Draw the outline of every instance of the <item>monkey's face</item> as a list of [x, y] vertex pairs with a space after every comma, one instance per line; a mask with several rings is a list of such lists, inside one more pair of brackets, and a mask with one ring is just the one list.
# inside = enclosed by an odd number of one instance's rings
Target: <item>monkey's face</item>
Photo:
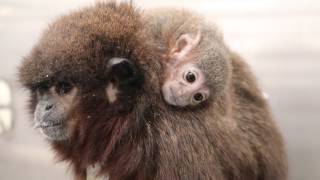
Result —
[[74, 87], [70, 82], [64, 82], [60, 81], [62, 82], [58, 82], [50, 87], [46, 86], [38, 86], [34, 91], [36, 98], [36, 104], [34, 112], [34, 119], [35, 127], [40, 129], [43, 134], [48, 138], [54, 140], [62, 140], [67, 139], [68, 135], [67, 134], [67, 128], [66, 124], [68, 116], [73, 104], [78, 91], [76, 87]]
[[176, 68], [169, 70], [169, 76], [164, 82], [162, 89], [162, 93], [164, 98], [168, 103], [172, 105], [181, 107], [189, 105], [196, 105], [208, 99], [209, 95], [209, 90], [207, 86], [205, 77], [203, 73], [196, 65], [191, 63], [187, 63]]
[[31, 52], [24, 60], [19, 70], [19, 78], [22, 85], [31, 91], [30, 105], [29, 109], [34, 118], [35, 125], [51, 140], [84, 139], [92, 133], [101, 132], [103, 137], [120, 121], [116, 121], [129, 113], [134, 105], [134, 100], [138, 97], [136, 93], [142, 89], [144, 75], [140, 69], [142, 60], [148, 61], [153, 53], [145, 49], [143, 35], [139, 34], [141, 27], [139, 12], [128, 3], [102, 3], [61, 17], [49, 26]]
[[[88, 117], [92, 117], [91, 122], [96, 123], [99, 121], [93, 122], [98, 113], [101, 120], [101, 114], [97, 109], [107, 112], [104, 120], [107, 121], [107, 116], [110, 117], [108, 109], [114, 109], [113, 106], [116, 106], [118, 111], [124, 112], [126, 108], [130, 108], [129, 104], [121, 109], [120, 104], [128, 103], [131, 100], [135, 90], [142, 85], [142, 76], [135, 65], [125, 58], [109, 58], [105, 71], [106, 71], [106, 80], [102, 80], [94, 86], [74, 82], [66, 78], [62, 78], [58, 75], [49, 82], [44, 82], [34, 85], [31, 89], [33, 96], [33, 104], [32, 111], [33, 111], [35, 127], [40, 129], [40, 130], [48, 139], [56, 141], [66, 140], [70, 138], [72, 131], [76, 128], [73, 123], [80, 123], [77, 121], [84, 121], [88, 120]], [[115, 110], [114, 115], [118, 115]], [[77, 115], [82, 114], [82, 116]]]

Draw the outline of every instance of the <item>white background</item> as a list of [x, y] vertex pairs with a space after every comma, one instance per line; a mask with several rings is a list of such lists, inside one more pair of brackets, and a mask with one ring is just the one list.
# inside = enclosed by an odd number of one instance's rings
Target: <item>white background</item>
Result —
[[[270, 96], [270, 100], [276, 120], [284, 136], [289, 156], [290, 174], [290, 180], [313, 180], [320, 179], [320, 84], [320, 1], [314, 0], [261, 0], [257, 1], [251, 0], [233, 0], [191, 1], [175, 0], [155, 1], [139, 0], [135, 2], [141, 9], [166, 5], [193, 9], [203, 14], [219, 25], [224, 33], [227, 42], [233, 49], [241, 54], [253, 68], [263, 88]], [[11, 180], [26, 179], [39, 180], [72, 179], [63, 163], [55, 164], [52, 152], [39, 134], [32, 129], [25, 108], [25, 93], [16, 83], [16, 76], [17, 65], [21, 62], [21, 58], [30, 50], [39, 37], [42, 30], [46, 27], [48, 23], [60, 14], [88, 4], [93, 4], [94, 0], [0, 0], [0, 78], [9, 82], [13, 91], [13, 108], [14, 127], [12, 131], [0, 136], [0, 180]]]

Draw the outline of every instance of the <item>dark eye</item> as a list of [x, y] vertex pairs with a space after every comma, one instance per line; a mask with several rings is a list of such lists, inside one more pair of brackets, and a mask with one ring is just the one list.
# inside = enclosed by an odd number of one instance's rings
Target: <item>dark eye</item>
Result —
[[196, 93], [193, 97], [196, 102], [200, 102], [204, 100], [204, 97], [202, 93]]
[[71, 91], [73, 87], [71, 83], [65, 82], [61, 81], [63, 82], [58, 82], [55, 86], [55, 92], [60, 95], [62, 96], [63, 95], [67, 94]]
[[193, 72], [189, 72], [185, 75], [185, 80], [186, 78], [187, 82], [192, 83], [196, 81], [196, 77], [194, 73]]
[[46, 83], [42, 83], [38, 84], [34, 86], [31, 88], [33, 91], [38, 91], [36, 92], [42, 93], [47, 92], [49, 89], [49, 85]]

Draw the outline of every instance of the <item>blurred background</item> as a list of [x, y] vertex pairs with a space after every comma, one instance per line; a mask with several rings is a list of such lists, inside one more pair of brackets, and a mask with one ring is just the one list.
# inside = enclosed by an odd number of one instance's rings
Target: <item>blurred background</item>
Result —
[[[225, 35], [225, 39], [232, 49], [241, 54], [252, 67], [264, 91], [268, 94], [275, 118], [284, 136], [289, 157], [290, 175], [290, 180], [315, 180], [320, 179], [320, 46], [320, 1], [316, 0], [186, 0], [166, 0], [158, 1], [137, 0], [133, 2], [143, 9], [162, 6], [185, 7], [199, 12], [218, 24]], [[61, 14], [84, 6], [93, 4], [95, 0], [0, 0], [0, 180], [9, 180], [28, 179], [33, 180], [63, 180], [72, 179], [71, 174], [64, 163], [55, 163], [54, 155], [42, 137], [32, 127], [25, 109], [26, 94], [16, 82], [16, 76], [17, 66], [39, 38], [41, 32], [49, 22]]]

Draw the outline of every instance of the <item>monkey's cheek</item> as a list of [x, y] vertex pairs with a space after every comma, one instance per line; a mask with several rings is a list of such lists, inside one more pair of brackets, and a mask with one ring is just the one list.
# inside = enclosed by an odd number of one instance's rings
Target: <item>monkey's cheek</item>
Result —
[[66, 127], [63, 126], [65, 125], [59, 125], [57, 126], [53, 126], [45, 127], [41, 128], [41, 132], [48, 140], [55, 141], [60, 141], [68, 139], [68, 136]]
[[175, 99], [171, 97], [173, 96], [165, 96], [164, 98], [167, 103], [171, 105], [177, 106], [178, 105], [175, 100]]

